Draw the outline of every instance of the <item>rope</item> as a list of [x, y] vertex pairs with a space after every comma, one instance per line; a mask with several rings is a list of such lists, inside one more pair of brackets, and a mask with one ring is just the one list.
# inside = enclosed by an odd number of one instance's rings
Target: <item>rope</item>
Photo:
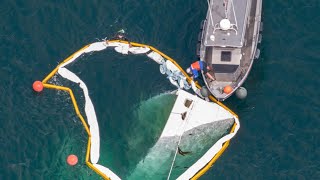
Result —
[[233, 8], [233, 12], [235, 20], [236, 26], [238, 29], [237, 22], [237, 18], [235, 12], [233, 1], [234, 0], [231, 0], [232, 8]]
[[[167, 179], [168, 180], [169, 180], [172, 172], [173, 166], [175, 162], [175, 161], [178, 151], [181, 140], [184, 133], [185, 132], [186, 124], [188, 124], [188, 119], [189, 121], [190, 114], [189, 114], [187, 119], [186, 120], [185, 124], [184, 122], [183, 130], [180, 136], [179, 137], [179, 141], [178, 141], [175, 153], [170, 169]], [[195, 103], [195, 102], [194, 100], [190, 109], [191, 110], [193, 107]], [[189, 111], [190, 112], [191, 114], [191, 111]]]
[[176, 157], [176, 155], [177, 155], [180, 142], [181, 138], [182, 135], [181, 135], [179, 140], [178, 145], [176, 149], [176, 151], [171, 165], [169, 173], [167, 179], [168, 180], [170, 179], [170, 177], [173, 167]]

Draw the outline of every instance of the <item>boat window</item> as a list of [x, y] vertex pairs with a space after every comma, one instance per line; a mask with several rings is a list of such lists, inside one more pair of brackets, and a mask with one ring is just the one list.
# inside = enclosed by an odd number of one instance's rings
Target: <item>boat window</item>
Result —
[[221, 61], [230, 62], [231, 62], [231, 51], [221, 51]]
[[188, 112], [185, 112], [181, 114], [182, 121], [183, 120], [185, 120], [187, 113]]
[[189, 108], [193, 101], [189, 99], [186, 99], [184, 103], [185, 107]]

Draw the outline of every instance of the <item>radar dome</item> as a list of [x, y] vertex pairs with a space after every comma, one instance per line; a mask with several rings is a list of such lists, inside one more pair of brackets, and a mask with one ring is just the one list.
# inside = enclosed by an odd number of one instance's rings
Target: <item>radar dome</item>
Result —
[[230, 20], [226, 19], [222, 19], [220, 22], [220, 26], [222, 30], [228, 30], [232, 27], [231, 26]]

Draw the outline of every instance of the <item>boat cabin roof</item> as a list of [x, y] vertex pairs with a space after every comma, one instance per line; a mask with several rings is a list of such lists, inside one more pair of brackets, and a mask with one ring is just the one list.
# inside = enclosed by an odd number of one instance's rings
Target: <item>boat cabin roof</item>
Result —
[[[208, 9], [206, 23], [210, 23], [206, 27], [204, 36], [205, 40], [204, 45], [207, 46], [235, 47], [242, 47], [244, 41], [244, 37], [246, 25], [246, 19], [248, 15], [250, 10], [248, 4], [248, 0], [226, 0], [228, 1], [220, 0], [211, 0], [210, 5], [211, 11]], [[222, 27], [220, 27], [220, 21], [226, 18], [226, 5], [228, 8], [227, 15], [229, 20], [231, 24], [231, 28], [228, 30], [222, 30]]]

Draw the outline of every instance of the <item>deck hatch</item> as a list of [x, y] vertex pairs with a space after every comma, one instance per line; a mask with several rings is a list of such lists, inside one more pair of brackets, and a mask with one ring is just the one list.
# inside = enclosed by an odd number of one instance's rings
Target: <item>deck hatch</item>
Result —
[[221, 51], [221, 61], [226, 62], [231, 62], [231, 51]]

